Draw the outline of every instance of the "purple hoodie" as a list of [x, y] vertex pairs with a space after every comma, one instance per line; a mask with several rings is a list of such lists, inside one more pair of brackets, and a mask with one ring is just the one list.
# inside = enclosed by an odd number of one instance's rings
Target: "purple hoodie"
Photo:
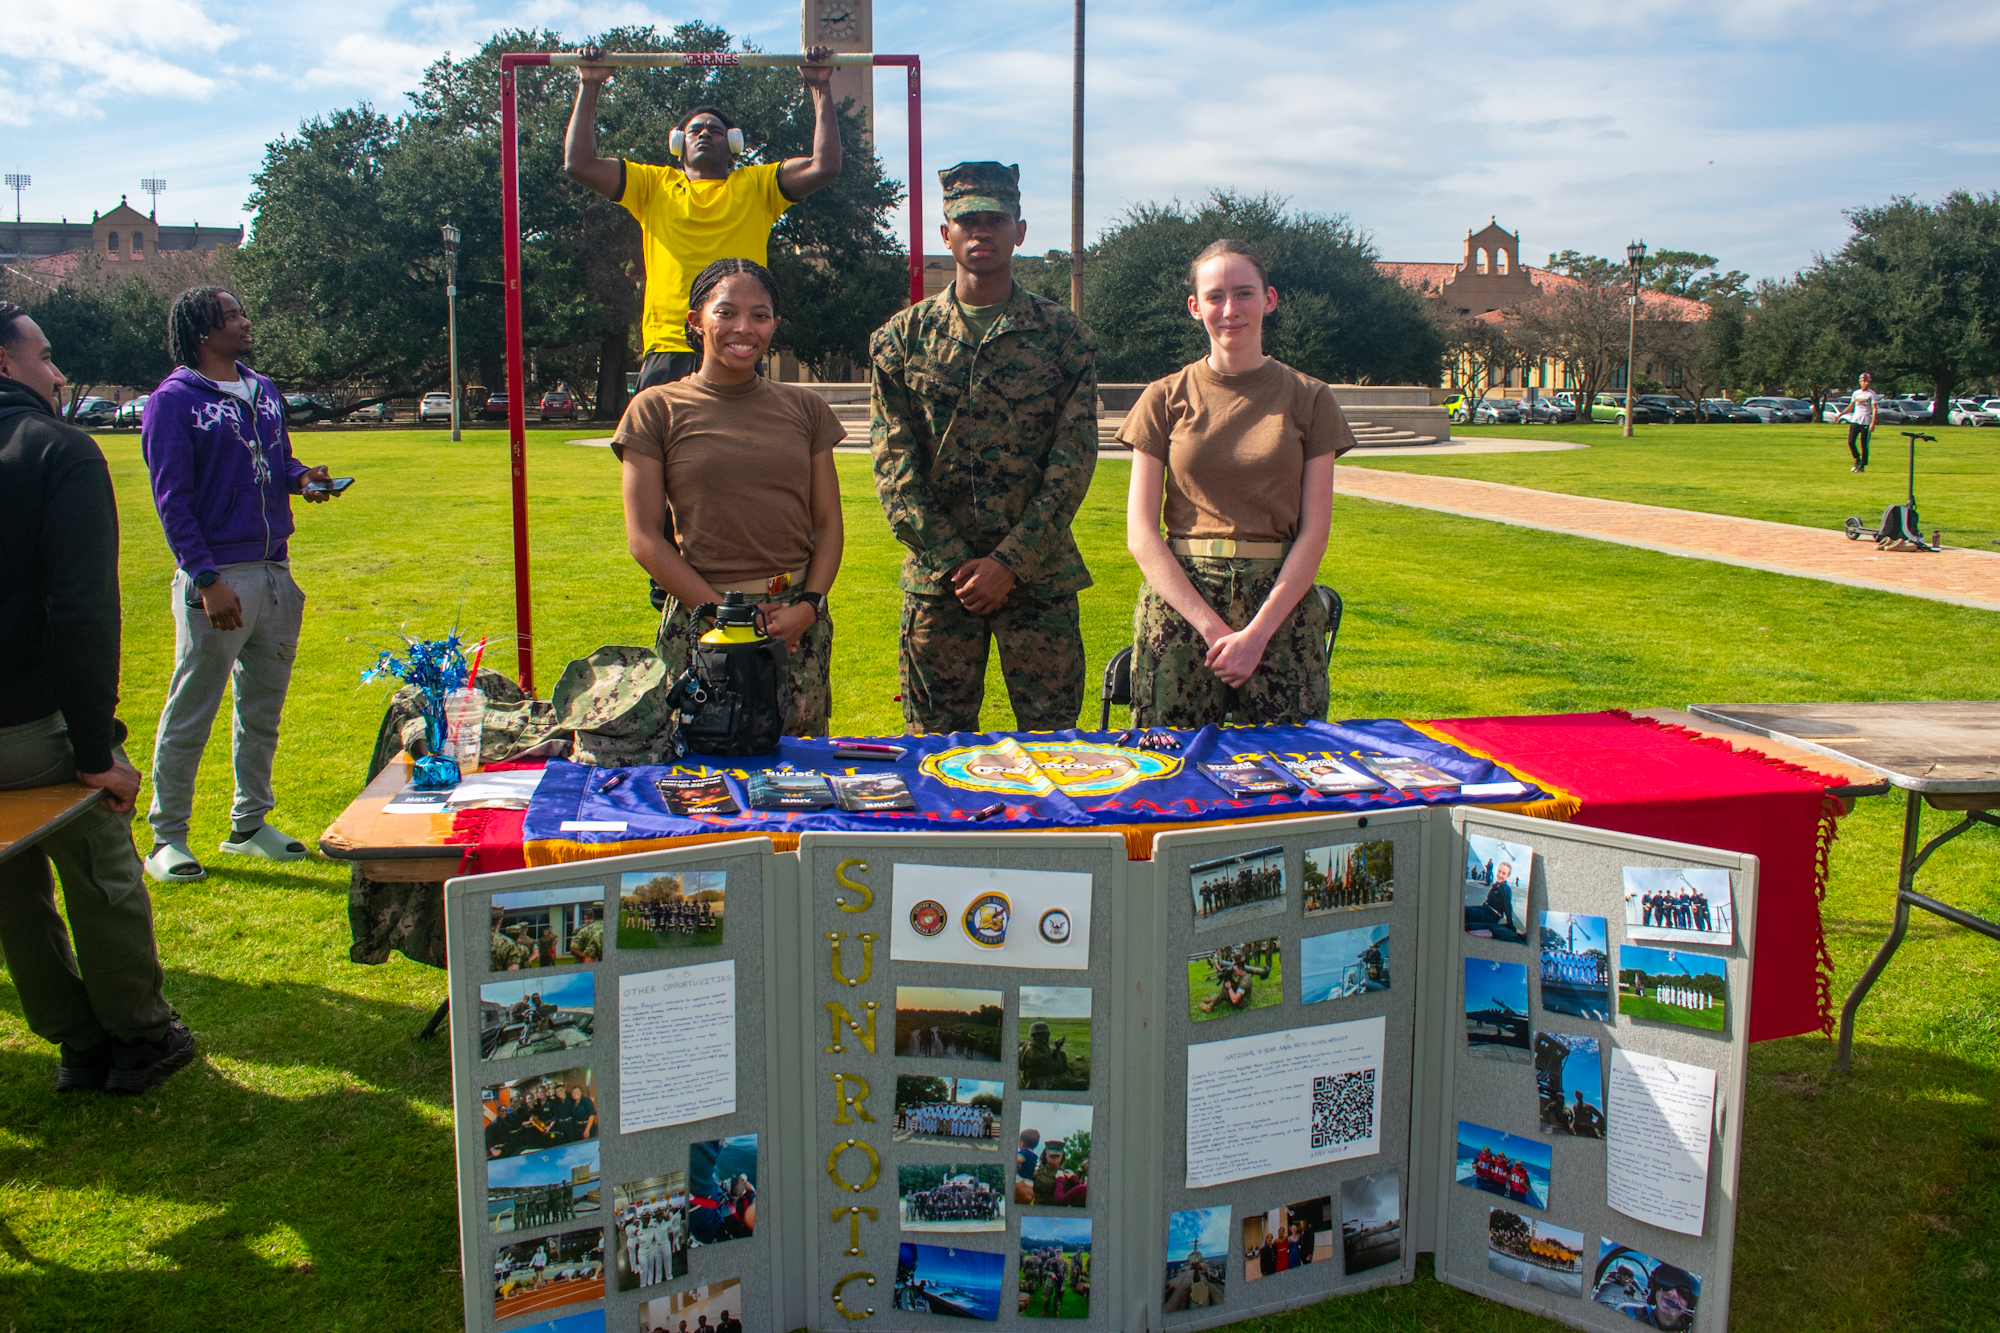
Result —
[[220, 390], [212, 382], [186, 366], [175, 370], [153, 391], [142, 419], [142, 446], [157, 510], [177, 566], [191, 577], [234, 563], [286, 559], [288, 537], [294, 530], [289, 501], [307, 467], [292, 456], [282, 396], [272, 381], [236, 363], [255, 406]]

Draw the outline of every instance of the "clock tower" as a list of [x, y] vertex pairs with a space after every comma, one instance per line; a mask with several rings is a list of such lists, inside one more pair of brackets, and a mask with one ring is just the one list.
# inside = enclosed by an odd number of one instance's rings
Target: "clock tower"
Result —
[[[873, 48], [871, 0], [802, 0], [802, 51], [820, 43], [837, 52], [870, 52]], [[832, 79], [832, 95], [836, 104], [852, 97], [855, 110], [872, 142], [873, 131], [873, 69], [861, 68], [837, 68]]]

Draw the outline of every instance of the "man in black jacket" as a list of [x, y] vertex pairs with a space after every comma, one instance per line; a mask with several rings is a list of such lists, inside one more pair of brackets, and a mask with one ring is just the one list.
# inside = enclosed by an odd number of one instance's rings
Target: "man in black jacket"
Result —
[[[64, 382], [46, 337], [18, 306], [0, 302], [0, 791], [76, 781], [105, 792], [95, 807], [0, 864], [0, 946], [31, 1030], [61, 1048], [56, 1088], [135, 1093], [151, 1087], [191, 1061], [195, 1042], [164, 996], [149, 897], [130, 829], [141, 779], [121, 749], [126, 730], [116, 716], [120, 644], [117, 513], [106, 460], [90, 436], [60, 421], [52, 407]], [[65, 913], [56, 911], [51, 862], [62, 880]]]

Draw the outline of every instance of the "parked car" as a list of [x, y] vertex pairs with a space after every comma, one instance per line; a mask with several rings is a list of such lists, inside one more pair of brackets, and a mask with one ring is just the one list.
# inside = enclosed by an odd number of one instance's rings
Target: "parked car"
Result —
[[424, 395], [420, 401], [417, 414], [419, 424], [425, 423], [435, 420], [449, 422], [452, 416], [452, 399], [448, 392], [432, 392]]
[[1670, 423], [1694, 423], [1698, 418], [1698, 411], [1693, 403], [1676, 395], [1639, 395], [1639, 400], [1651, 408], [1660, 419]]
[[1449, 419], [1455, 424], [1463, 424], [1469, 421], [1470, 415], [1466, 394], [1451, 394], [1439, 405], [1447, 411]]
[[1767, 423], [1780, 422], [1809, 422], [1812, 418], [1811, 404], [1804, 400], [1786, 397], [1765, 396], [1746, 399], [1742, 405], [1744, 409], [1757, 415], [1760, 421]]
[[574, 421], [578, 419], [578, 408], [575, 398], [566, 390], [556, 390], [542, 394], [538, 408], [541, 421], [564, 419]]
[[1520, 404], [1510, 398], [1486, 397], [1479, 401], [1473, 411], [1473, 424], [1521, 424], [1523, 420]]
[[87, 428], [99, 428], [115, 425], [119, 405], [112, 400], [97, 396], [87, 396], [76, 403], [66, 418], [74, 425]]
[[349, 422], [362, 422], [366, 421], [383, 422], [393, 421], [395, 416], [394, 410], [389, 401], [385, 400], [358, 408], [348, 413], [345, 420]]
[[1948, 413], [1948, 423], [1955, 426], [2000, 426], [2000, 412], [1989, 411], [1985, 406], [1975, 401], [1961, 399], [1953, 402]]
[[[1626, 399], [1623, 393], [1606, 392], [1597, 394], [1591, 407], [1591, 421], [1622, 424], [1626, 421]], [[1635, 424], [1641, 424], [1665, 421], [1668, 417], [1647, 403], [1644, 395], [1635, 398], [1632, 410], [1632, 419]]]
[[1907, 395], [1895, 400], [1907, 421], [1928, 421], [1934, 412], [1934, 399], [1912, 395]]
[[1758, 423], [1763, 420], [1754, 413], [1745, 409], [1739, 404], [1727, 399], [1702, 399], [1701, 407], [1708, 421], [1715, 423], [1749, 422]]
[[287, 421], [291, 424], [300, 424], [317, 420], [333, 420], [340, 414], [332, 399], [324, 395], [309, 395], [301, 393], [284, 394]]
[[1559, 423], [1575, 420], [1575, 408], [1550, 396], [1537, 396], [1519, 400], [1518, 406], [1525, 420], [1532, 423]]
[[120, 405], [115, 416], [115, 424], [122, 427], [141, 427], [143, 420], [143, 409], [150, 395], [140, 394]]
[[508, 418], [509, 400], [505, 392], [491, 394], [486, 400], [480, 415], [485, 419], [497, 419], [504, 420]]

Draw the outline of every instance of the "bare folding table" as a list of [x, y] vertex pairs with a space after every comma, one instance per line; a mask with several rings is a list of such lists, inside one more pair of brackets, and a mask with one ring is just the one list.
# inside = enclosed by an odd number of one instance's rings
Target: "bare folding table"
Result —
[[[1690, 705], [1687, 711], [1698, 717], [1777, 739], [1806, 750], [1871, 770], [1907, 793], [1895, 920], [1890, 934], [1850, 994], [1842, 1010], [1836, 1070], [1850, 1067], [1853, 1025], [1859, 1006], [1902, 942], [1913, 906], [1999, 941], [2000, 925], [1915, 891], [1913, 878], [1936, 849], [1978, 824], [2000, 827], [2000, 726], [2000, 702], [1951, 702]], [[1921, 812], [1925, 803], [1936, 809], [1963, 813], [1962, 821], [1919, 847]]]
[[94, 806], [106, 793], [73, 781], [44, 787], [0, 791], [0, 862], [26, 849]]

